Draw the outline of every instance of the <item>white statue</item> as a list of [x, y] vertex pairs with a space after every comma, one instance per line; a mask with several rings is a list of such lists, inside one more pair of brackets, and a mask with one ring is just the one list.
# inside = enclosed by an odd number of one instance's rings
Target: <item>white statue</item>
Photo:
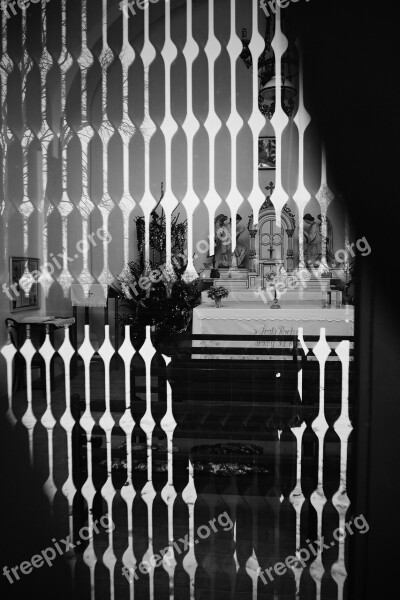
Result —
[[335, 261], [333, 246], [333, 229], [332, 224], [329, 218], [325, 215], [326, 225], [326, 236], [322, 235], [322, 217], [320, 214], [316, 217], [321, 221], [320, 226], [320, 231], [322, 240], [325, 237], [326, 249], [326, 257], [327, 261]]
[[305, 225], [303, 232], [305, 245], [304, 248], [304, 255], [306, 263], [309, 266], [317, 265], [321, 262], [322, 252], [322, 240], [320, 232], [320, 227], [311, 214], [307, 213], [303, 218]]
[[242, 241], [240, 238], [244, 239], [242, 235], [246, 229], [244, 225], [239, 223], [242, 221], [242, 217], [238, 214], [236, 216], [236, 246], [233, 254], [232, 261], [232, 266], [239, 267], [241, 266], [244, 267], [243, 262], [248, 250], [246, 245]]
[[220, 213], [215, 219], [215, 254], [220, 247], [221, 251], [221, 261], [218, 267], [230, 267], [231, 243], [231, 229], [230, 224], [226, 215]]

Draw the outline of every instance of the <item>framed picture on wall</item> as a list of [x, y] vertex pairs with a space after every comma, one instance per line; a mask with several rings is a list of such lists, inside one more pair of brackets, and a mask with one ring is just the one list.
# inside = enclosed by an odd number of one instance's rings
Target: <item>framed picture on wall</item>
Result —
[[10, 257], [10, 281], [8, 293], [10, 300], [10, 310], [13, 312], [34, 309], [38, 309], [40, 305], [38, 276], [39, 264], [39, 259], [26, 257]]
[[259, 137], [258, 144], [258, 169], [276, 169], [276, 138], [273, 136], [266, 136], [264, 137]]

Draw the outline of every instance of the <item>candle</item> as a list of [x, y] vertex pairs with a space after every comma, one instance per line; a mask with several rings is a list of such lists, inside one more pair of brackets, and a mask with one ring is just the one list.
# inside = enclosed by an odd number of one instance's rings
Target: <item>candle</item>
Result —
[[322, 292], [322, 308], [326, 308], [327, 306], [327, 293], [325, 289], [323, 289]]
[[342, 306], [342, 292], [339, 290], [337, 290], [336, 293], [336, 308], [341, 308]]

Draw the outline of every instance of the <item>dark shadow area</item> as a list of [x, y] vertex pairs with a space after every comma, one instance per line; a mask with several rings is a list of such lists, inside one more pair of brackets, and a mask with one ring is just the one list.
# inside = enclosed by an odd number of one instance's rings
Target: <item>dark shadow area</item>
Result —
[[320, 136], [326, 145], [329, 172], [333, 174], [330, 186], [341, 193], [351, 216], [356, 239], [366, 238], [372, 250], [369, 256], [357, 256], [356, 309], [356, 398], [355, 441], [357, 452], [352, 489], [354, 495], [353, 514], [364, 514], [371, 526], [368, 535], [351, 537], [349, 597], [368, 600], [389, 595], [397, 568], [399, 523], [397, 506], [400, 465], [397, 430], [400, 419], [399, 387], [400, 383], [396, 288], [394, 274], [398, 243], [396, 228], [399, 212], [395, 195], [398, 160], [397, 142], [400, 133], [395, 104], [397, 85], [394, 76], [397, 52], [398, 6], [394, 3], [355, 2], [324, 0], [296, 6], [304, 60], [306, 108], [318, 123]]
[[[52, 540], [56, 534], [52, 524], [49, 504], [30, 466], [26, 443], [22, 443], [2, 413], [0, 425], [0, 475], [2, 486], [0, 497], [0, 513], [2, 517], [0, 555], [0, 562], [2, 573], [0, 580], [1, 597], [10, 600], [22, 600], [28, 598], [43, 600], [58, 598], [65, 600], [72, 598], [72, 592], [69, 567], [64, 557], [60, 556], [56, 551]], [[46, 563], [41, 553], [50, 548], [54, 551], [54, 560]], [[37, 560], [36, 564], [43, 563], [36, 568], [23, 563], [31, 560], [34, 555], [41, 555], [43, 560]], [[53, 553], [49, 551], [47, 555], [51, 557]], [[22, 568], [26, 574], [20, 573]], [[14, 573], [11, 568], [17, 569]]]

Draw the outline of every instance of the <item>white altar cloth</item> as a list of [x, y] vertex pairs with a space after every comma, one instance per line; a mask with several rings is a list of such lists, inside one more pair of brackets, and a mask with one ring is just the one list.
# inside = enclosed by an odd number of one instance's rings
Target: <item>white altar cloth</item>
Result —
[[[219, 309], [210, 304], [202, 304], [194, 309], [192, 334], [233, 335], [297, 335], [299, 327], [303, 329], [303, 335], [320, 335], [321, 328], [325, 328], [326, 336], [354, 335], [354, 307], [348, 305], [341, 308], [322, 308], [320, 303], [305, 300], [301, 303], [285, 303], [281, 300], [281, 309], [271, 309], [269, 304], [250, 302], [223, 302]], [[282, 347], [283, 342], [252, 341], [245, 340], [232, 342], [224, 341], [194, 341], [194, 347], [209, 346], [253, 348], [262, 347]], [[194, 358], [215, 358], [217, 355], [195, 355]], [[253, 358], [266, 359], [271, 357], [261, 355]], [[229, 358], [229, 355], [218, 355], [219, 358]], [[308, 343], [309, 347], [314, 347], [315, 343]], [[331, 348], [335, 347], [338, 343], [332, 343]]]
[[[291, 290], [285, 293], [281, 293], [277, 290], [277, 298], [285, 305], [296, 303], [300, 306], [304, 302], [312, 301], [316, 306], [322, 302], [322, 290], [326, 291], [328, 288], [327, 280], [319, 282], [321, 289], [305, 289]], [[239, 303], [251, 302], [264, 303], [272, 303], [274, 296], [273, 292], [261, 289], [246, 289], [240, 290], [229, 290], [229, 297], [223, 299], [223, 303], [230, 302], [241, 302]], [[201, 304], [208, 304], [215, 305], [214, 300], [209, 298], [206, 291], [201, 291]], [[332, 292], [332, 302], [335, 302], [335, 292]]]

